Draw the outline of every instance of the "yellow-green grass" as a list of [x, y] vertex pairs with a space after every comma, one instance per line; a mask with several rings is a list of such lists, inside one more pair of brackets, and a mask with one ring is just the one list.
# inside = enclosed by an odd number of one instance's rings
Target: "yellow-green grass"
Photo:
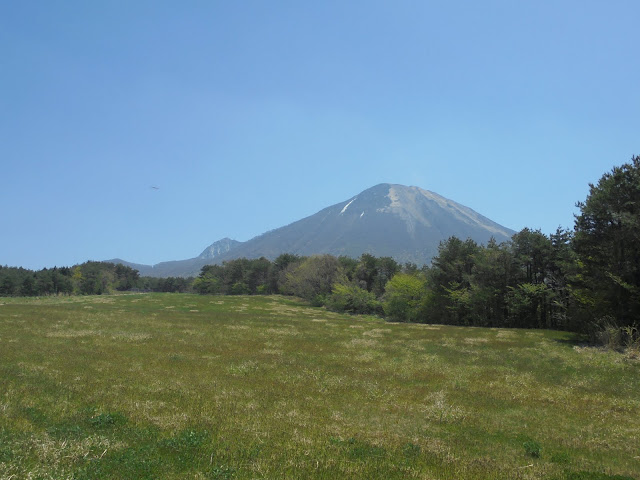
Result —
[[144, 294], [97, 297], [63, 297], [34, 299], [0, 298], [0, 479], [178, 478], [247, 479], [311, 478], [538, 479], [635, 479], [640, 471], [640, 364], [618, 353], [576, 345], [566, 332], [470, 328], [386, 323], [378, 318], [339, 315], [283, 297], [228, 297], [169, 294]]

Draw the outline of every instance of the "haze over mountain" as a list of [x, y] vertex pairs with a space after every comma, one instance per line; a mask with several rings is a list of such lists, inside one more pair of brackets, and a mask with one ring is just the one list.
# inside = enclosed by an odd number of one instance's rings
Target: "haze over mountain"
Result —
[[515, 232], [494, 222], [471, 209], [430, 191], [419, 188], [387, 183], [374, 186], [344, 201], [326, 208], [310, 216], [255, 237], [245, 242], [239, 242], [226, 238], [218, 241], [208, 247], [197, 257], [188, 260], [165, 262], [152, 266], [134, 264], [117, 259], [111, 261], [124, 263], [138, 269], [141, 275], [160, 276], [180, 276], [197, 275], [203, 265], [217, 263], [241, 257], [274, 259], [283, 252], [301, 255], [326, 254], [359, 257], [363, 252], [378, 256], [390, 256], [400, 262], [413, 262], [419, 265], [427, 263], [435, 256], [440, 242], [452, 236], [464, 239], [470, 238], [479, 243], [487, 243], [492, 236], [498, 242], [507, 241]]

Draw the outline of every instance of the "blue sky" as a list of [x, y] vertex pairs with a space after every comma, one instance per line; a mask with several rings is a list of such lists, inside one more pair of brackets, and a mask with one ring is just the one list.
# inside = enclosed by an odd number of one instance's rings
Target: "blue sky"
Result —
[[572, 227], [576, 201], [586, 199], [588, 184], [640, 152], [640, 60], [637, 31], [640, 3], [635, 0], [588, 1], [237, 1], [24, 1], [0, 3], [0, 264], [36, 269], [118, 257], [143, 264], [196, 256], [211, 243], [226, 236], [242, 241], [312, 214], [382, 182], [419, 186], [457, 201], [516, 231], [527, 227], [551, 233], [559, 226]]

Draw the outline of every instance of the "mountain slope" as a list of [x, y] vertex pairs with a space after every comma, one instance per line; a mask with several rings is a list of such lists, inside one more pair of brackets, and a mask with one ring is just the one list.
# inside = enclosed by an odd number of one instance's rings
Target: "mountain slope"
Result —
[[428, 263], [436, 253], [439, 242], [454, 235], [462, 239], [471, 238], [480, 243], [485, 243], [493, 236], [498, 242], [508, 240], [514, 232], [488, 219], [469, 208], [429, 191], [414, 187], [390, 184], [381, 184], [364, 191], [352, 198], [326, 208], [315, 214], [288, 225], [266, 233], [241, 244], [232, 251], [219, 257], [220, 261], [238, 257], [256, 258], [262, 256], [273, 258], [284, 252], [305, 255], [324, 253], [357, 257], [365, 252], [378, 256], [390, 256], [401, 262]]
[[353, 197], [286, 226], [270, 231], [244, 242], [239, 242], [225, 238], [209, 246], [197, 257], [188, 260], [165, 262], [152, 266], [144, 266], [123, 262], [140, 270], [141, 275], [160, 276], [182, 276], [197, 275], [202, 266], [242, 257], [251, 258], [265, 257], [273, 260], [282, 253], [292, 253], [300, 255], [327, 254], [359, 257], [363, 252], [378, 256], [390, 256], [400, 262], [413, 262], [419, 265], [428, 263], [437, 252], [439, 242], [455, 235], [462, 239], [471, 238], [479, 243], [485, 243], [492, 237], [501, 242], [509, 239], [515, 232], [492, 221], [469, 208], [432, 192], [419, 188], [393, 184], [379, 184], [360, 193]]

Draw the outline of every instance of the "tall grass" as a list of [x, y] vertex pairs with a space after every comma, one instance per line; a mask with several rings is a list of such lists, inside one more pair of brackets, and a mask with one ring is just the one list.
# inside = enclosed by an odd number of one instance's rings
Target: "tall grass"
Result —
[[29, 299], [0, 299], [0, 479], [176, 478], [242, 479], [257, 478], [611, 479], [634, 478], [640, 470], [640, 363], [613, 351], [576, 346], [566, 332], [506, 330], [384, 323], [378, 318], [341, 316], [282, 297], [218, 297], [169, 294]]

